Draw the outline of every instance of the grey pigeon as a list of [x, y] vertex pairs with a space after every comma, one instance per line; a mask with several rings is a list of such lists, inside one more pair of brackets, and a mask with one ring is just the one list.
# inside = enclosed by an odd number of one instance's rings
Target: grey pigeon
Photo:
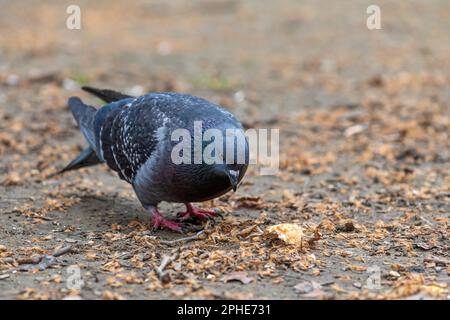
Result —
[[[68, 104], [81, 131], [89, 144], [75, 159], [60, 172], [72, 170], [105, 162], [108, 167], [117, 172], [119, 177], [131, 184], [141, 204], [151, 214], [151, 225], [155, 228], [164, 228], [180, 232], [184, 229], [184, 222], [189, 219], [205, 219], [213, 216], [217, 213], [196, 208], [190, 203], [209, 200], [220, 196], [237, 187], [247, 170], [249, 149], [247, 140], [233, 139], [233, 151], [245, 150], [245, 162], [238, 161], [236, 153], [231, 162], [226, 160], [227, 148], [218, 156], [223, 158], [223, 163], [198, 162], [175, 164], [171, 157], [173, 148], [180, 141], [173, 141], [170, 134], [177, 129], [186, 129], [194, 137], [194, 121], [202, 121], [202, 130], [217, 129], [223, 134], [225, 147], [227, 129], [235, 129], [243, 134], [243, 128], [240, 122], [230, 113], [217, 105], [195, 96], [173, 92], [151, 93], [138, 97], [133, 97], [110, 90], [104, 90], [83, 86], [83, 90], [93, 94], [108, 103], [98, 109], [85, 104], [77, 97], [70, 97]], [[157, 204], [162, 201], [184, 203], [187, 211], [178, 214], [178, 221], [169, 220], [158, 211]], [[205, 147], [205, 143], [201, 143], [202, 151]], [[189, 158], [194, 158], [192, 153]]]

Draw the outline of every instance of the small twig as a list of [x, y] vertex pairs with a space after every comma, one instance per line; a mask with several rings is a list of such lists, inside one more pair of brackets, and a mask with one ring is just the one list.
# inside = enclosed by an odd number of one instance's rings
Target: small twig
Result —
[[48, 217], [36, 215], [35, 214], [31, 216], [32, 218], [37, 219], [43, 220], [46, 221], [53, 221], [53, 219]]
[[419, 216], [419, 218], [429, 225], [433, 227], [434, 227], [434, 224], [430, 221], [422, 216]]
[[187, 242], [191, 241], [196, 240], [204, 233], [204, 230], [202, 230], [191, 236], [181, 238], [173, 240], [160, 240], [160, 243], [163, 244], [171, 245], [176, 244], [182, 242]]
[[170, 256], [164, 255], [161, 261], [161, 262], [160, 266], [154, 269], [158, 277], [161, 281], [161, 282], [166, 283], [170, 282], [170, 277], [169, 273], [165, 271], [165, 268], [179, 257], [179, 251], [176, 252], [176, 253]]
[[69, 246], [66, 246], [54, 251], [52, 255], [55, 257], [58, 257], [71, 252], [73, 248], [71, 245], [67, 245]]
[[69, 245], [55, 250], [54, 249], [53, 254], [48, 255], [46, 254], [20, 259], [17, 261], [19, 265], [28, 264], [39, 264], [46, 256], [51, 257], [58, 257], [63, 255], [72, 251], [73, 247]]
[[424, 258], [424, 262], [433, 262], [437, 264], [440, 264], [446, 266], [446, 265], [450, 265], [450, 260], [446, 259], [443, 257], [431, 256], [429, 256]]
[[43, 259], [44, 255], [38, 255], [40, 256], [35, 256], [19, 259], [18, 258], [17, 262], [19, 265], [30, 264], [37, 264]]

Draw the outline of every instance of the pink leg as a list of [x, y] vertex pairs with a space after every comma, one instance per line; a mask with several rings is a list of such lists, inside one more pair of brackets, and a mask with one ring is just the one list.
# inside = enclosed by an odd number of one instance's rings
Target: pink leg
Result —
[[200, 219], [206, 219], [217, 216], [217, 213], [213, 211], [201, 210], [203, 209], [196, 208], [191, 204], [190, 203], [186, 203], [186, 210], [187, 211], [178, 213], [178, 217], [182, 220], [186, 220], [193, 217]]
[[151, 214], [151, 224], [154, 229], [166, 229], [177, 232], [182, 232], [182, 225], [169, 219], [163, 217], [163, 215], [158, 211], [156, 207], [150, 207], [149, 210]]

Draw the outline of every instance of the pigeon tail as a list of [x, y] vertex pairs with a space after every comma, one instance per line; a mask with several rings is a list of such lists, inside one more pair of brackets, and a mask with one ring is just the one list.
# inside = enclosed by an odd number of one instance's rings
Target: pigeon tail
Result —
[[95, 152], [91, 147], [87, 147], [73, 160], [65, 167], [61, 170], [50, 176], [53, 176], [61, 174], [65, 172], [78, 169], [84, 167], [92, 166], [101, 163]]
[[93, 150], [96, 150], [96, 142], [94, 130], [94, 121], [95, 115], [97, 110], [93, 107], [85, 104], [77, 97], [72, 97], [68, 99], [68, 104], [77, 123], [82, 133], [88, 142], [90, 146]]
[[87, 86], [83, 86], [82, 89], [85, 91], [90, 93], [108, 103], [109, 103], [129, 98], [133, 98], [132, 96], [126, 95], [112, 90], [106, 89], [100, 89]]

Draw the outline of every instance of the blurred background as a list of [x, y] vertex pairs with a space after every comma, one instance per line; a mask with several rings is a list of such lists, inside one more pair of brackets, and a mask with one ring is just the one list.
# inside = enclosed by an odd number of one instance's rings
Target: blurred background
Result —
[[[130, 188], [102, 167], [51, 179], [46, 176], [63, 167], [85, 145], [65, 103], [69, 96], [76, 95], [96, 106], [102, 103], [80, 91], [82, 84], [113, 89], [134, 95], [155, 91], [174, 91], [191, 93], [220, 104], [238, 116], [246, 127], [280, 128], [280, 174], [276, 176], [259, 176], [251, 169], [240, 191], [217, 200], [214, 204], [229, 211], [234, 218], [258, 218], [264, 211], [272, 223], [294, 222], [319, 225], [326, 219], [338, 228], [351, 219], [359, 233], [343, 237], [328, 233], [330, 248], [313, 253], [323, 261], [306, 270], [306, 277], [337, 282], [344, 291], [327, 287], [334, 295], [347, 296], [363, 294], [354, 281], [365, 283], [364, 269], [347, 267], [352, 263], [381, 265], [384, 273], [397, 272], [383, 284], [382, 297], [396, 297], [420, 291], [421, 286], [437, 281], [448, 283], [448, 270], [425, 266], [417, 270], [424, 278], [407, 278], [414, 265], [423, 265], [425, 255], [444, 256], [448, 243], [450, 126], [450, 3], [445, 0], [419, 1], [321, 1], [205, 0], [183, 1], [0, 1], [0, 213], [0, 243], [7, 247], [4, 255], [29, 254], [29, 237], [46, 237], [53, 225], [44, 218], [51, 217], [61, 224], [74, 226], [68, 236], [81, 241], [89, 232], [100, 236], [114, 225], [128, 226], [137, 211], [140, 222], [146, 219]], [[299, 279], [298, 273], [283, 282], [249, 286], [250, 297], [299, 297], [291, 288]], [[22, 288], [39, 286], [23, 275], [15, 286], [0, 280], [0, 295], [15, 296]], [[373, 3], [381, 8], [381, 30], [368, 30], [366, 9]], [[74, 4], [81, 8], [81, 30], [68, 30], [66, 7]], [[97, 271], [110, 255], [111, 251], [88, 266]], [[390, 290], [404, 284], [417, 285], [417, 290], [399, 292]], [[44, 247], [51, 248], [58, 243], [55, 237], [46, 242]], [[335, 253], [350, 247], [355, 251], [350, 255]], [[348, 276], [350, 280], [336, 280], [336, 274]], [[49, 297], [60, 297], [66, 293], [54, 291]], [[127, 232], [125, 228], [112, 227], [118, 234]], [[205, 274], [197, 275], [199, 283], [205, 283]], [[132, 245], [124, 241], [117, 252]], [[238, 250], [218, 243], [222, 250]], [[391, 267], [396, 263], [405, 264], [405, 268]], [[445, 289], [441, 290], [435, 296], [445, 296]], [[102, 296], [91, 292], [86, 297]], [[352, 257], [363, 257], [355, 262]]]
[[[203, 94], [226, 100], [233, 97], [231, 93], [242, 90], [252, 105], [258, 105], [258, 116], [269, 112], [279, 114], [312, 106], [319, 107], [359, 99], [369, 94], [358, 89], [375, 77], [397, 80], [402, 84], [412, 78], [436, 77], [443, 80], [447, 77], [449, 44], [447, 40], [450, 10], [447, 1], [378, 1], [381, 11], [382, 30], [369, 30], [366, 26], [368, 1], [345, 1], [331, 3], [327, 1], [205, 1], [95, 1], [62, 1], [16, 2], [3, 0], [0, 27], [2, 31], [0, 56], [2, 76], [17, 74], [25, 78], [32, 70], [56, 72], [65, 78], [126, 90], [136, 85], [144, 86], [144, 91], [173, 89]], [[66, 8], [73, 3], [81, 8], [81, 30], [67, 30], [66, 25]], [[228, 102], [242, 112], [251, 112], [244, 107]]]

